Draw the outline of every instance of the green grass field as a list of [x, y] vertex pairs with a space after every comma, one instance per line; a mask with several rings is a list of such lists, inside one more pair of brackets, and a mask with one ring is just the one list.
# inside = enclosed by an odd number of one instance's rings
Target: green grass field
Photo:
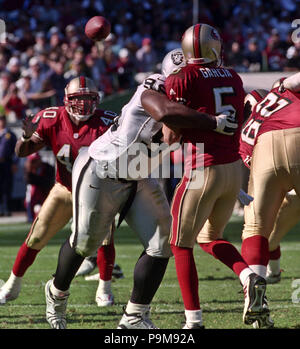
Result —
[[[142, 250], [141, 246], [136, 237], [127, 226], [123, 225], [116, 233], [115, 237], [116, 249], [116, 261], [123, 269], [126, 278], [116, 280], [113, 284], [113, 290], [116, 304], [112, 307], [104, 308], [97, 307], [94, 299], [98, 281], [85, 281], [83, 277], [75, 278], [72, 284], [67, 313], [69, 329], [115, 329], [122, 315], [122, 308], [128, 301], [132, 285], [132, 274], [135, 263]], [[218, 261], [203, 252], [199, 247], [195, 246], [195, 253], [199, 279], [199, 290], [205, 326], [208, 329], [241, 329], [252, 328], [242, 324], [243, 297], [238, 279], [234, 273]], [[57, 257], [60, 246], [70, 233], [70, 227], [65, 227], [38, 256], [35, 262], [25, 275], [22, 290], [18, 299], [0, 307], [0, 329], [48, 329], [49, 327], [45, 319], [45, 309], [44, 286], [56, 269]], [[296, 304], [292, 302], [293, 291], [300, 299], [300, 280], [294, 282], [298, 288], [292, 287], [293, 280], [300, 279], [300, 264], [299, 260], [300, 246], [300, 224], [286, 236], [282, 243], [282, 281], [278, 284], [268, 286], [267, 293], [270, 307], [276, 328], [284, 328], [295, 329], [300, 328], [300, 303]], [[180, 329], [184, 320], [184, 311], [174, 265], [173, 257], [169, 263], [165, 277], [153, 301], [152, 308], [152, 320], [160, 329]], [[29, 224], [13, 224], [8, 225], [0, 225], [0, 280], [6, 281], [9, 275], [17, 252], [29, 229]], [[240, 236], [243, 222], [241, 218], [233, 216], [226, 229], [224, 236], [239, 249], [241, 245]]]

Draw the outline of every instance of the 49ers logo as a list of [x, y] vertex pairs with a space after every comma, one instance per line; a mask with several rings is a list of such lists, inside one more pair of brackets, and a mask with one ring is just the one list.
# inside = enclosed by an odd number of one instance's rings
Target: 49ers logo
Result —
[[220, 40], [220, 36], [216, 29], [213, 28], [211, 31], [211, 35], [214, 40]]

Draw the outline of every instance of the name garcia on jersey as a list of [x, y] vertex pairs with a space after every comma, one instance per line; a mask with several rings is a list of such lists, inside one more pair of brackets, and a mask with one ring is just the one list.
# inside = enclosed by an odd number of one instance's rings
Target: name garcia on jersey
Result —
[[224, 68], [199, 68], [199, 69], [201, 73], [204, 78], [231, 78], [233, 77], [231, 73], [228, 69]]

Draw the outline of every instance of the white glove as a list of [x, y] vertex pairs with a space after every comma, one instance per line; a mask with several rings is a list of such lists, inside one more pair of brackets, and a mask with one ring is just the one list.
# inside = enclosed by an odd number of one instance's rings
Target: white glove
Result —
[[248, 206], [253, 200], [254, 198], [241, 189], [240, 190], [238, 197], [238, 198], [240, 201], [244, 206]]
[[230, 136], [234, 135], [234, 134], [238, 127], [238, 124], [234, 113], [230, 111], [225, 111], [221, 114], [216, 116], [217, 127], [216, 127], [214, 131], [215, 131], [222, 134]]

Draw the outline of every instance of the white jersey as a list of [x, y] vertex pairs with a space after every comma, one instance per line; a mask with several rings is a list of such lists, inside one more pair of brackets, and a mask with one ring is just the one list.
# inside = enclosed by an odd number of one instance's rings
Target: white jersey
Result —
[[101, 136], [92, 143], [89, 147], [89, 156], [97, 161], [97, 175], [103, 178], [107, 177], [133, 179], [127, 172], [127, 168], [130, 161], [134, 158], [136, 158], [139, 147], [148, 149], [153, 141], [153, 137], [159, 133], [162, 127], [162, 123], [157, 122], [149, 115], [144, 110], [141, 103], [141, 95], [147, 89], [151, 88], [158, 91], [164, 86], [164, 77], [160, 74], [152, 74], [139, 86], [130, 101], [122, 109], [120, 117], [116, 118], [115, 123]]

